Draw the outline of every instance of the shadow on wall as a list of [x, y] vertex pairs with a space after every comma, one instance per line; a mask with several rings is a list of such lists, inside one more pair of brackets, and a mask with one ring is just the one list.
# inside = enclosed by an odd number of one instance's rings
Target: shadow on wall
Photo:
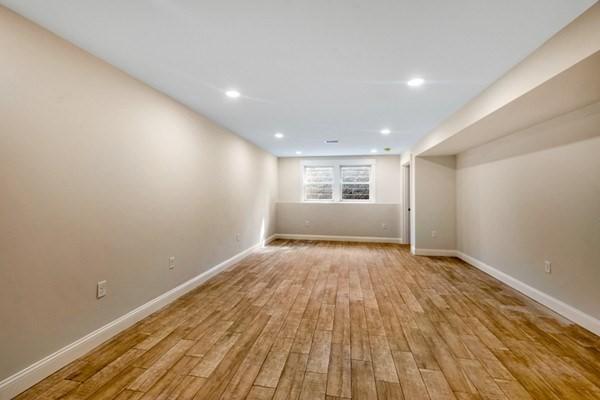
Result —
[[455, 157], [443, 156], [423, 156], [422, 159], [426, 160], [431, 163], [444, 167], [451, 169], [455, 169], [456, 167], [456, 159]]
[[[465, 152], [458, 159], [458, 168], [464, 168], [520, 156], [570, 144], [600, 136], [600, 101], [525, 129]], [[569, 131], [573, 134], [564, 134]]]

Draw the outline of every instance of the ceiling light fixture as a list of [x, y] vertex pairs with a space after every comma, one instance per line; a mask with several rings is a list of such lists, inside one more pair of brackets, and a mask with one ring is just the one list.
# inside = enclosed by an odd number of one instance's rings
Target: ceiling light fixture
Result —
[[230, 98], [238, 98], [242, 95], [241, 94], [239, 91], [232, 89], [225, 91], [225, 95]]
[[391, 132], [391, 130], [386, 128], [384, 129], [383, 129], [379, 132], [384, 135], [389, 135]]
[[280, 139], [284, 137], [284, 134], [279, 132], [278, 132], [274, 134], [274, 137], [278, 139]]
[[297, 155], [301, 155], [302, 153], [302, 151], [297, 151], [295, 152]]
[[373, 153], [377, 153], [377, 149], [371, 149], [371, 151], [369, 152]]
[[424, 78], [416, 77], [414, 78], [413, 78], [406, 82], [409, 87], [417, 87], [422, 86], [425, 82]]

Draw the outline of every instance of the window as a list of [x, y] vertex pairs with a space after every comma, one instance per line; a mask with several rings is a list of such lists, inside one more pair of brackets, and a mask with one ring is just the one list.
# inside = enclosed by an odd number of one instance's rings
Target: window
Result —
[[341, 166], [341, 200], [370, 200], [370, 174], [371, 166]]
[[329, 166], [305, 166], [304, 171], [304, 199], [308, 201], [333, 201], [334, 181], [334, 168]]
[[375, 160], [330, 160], [320, 161], [306, 160], [302, 162], [303, 185], [303, 201], [330, 202], [375, 202], [374, 177]]

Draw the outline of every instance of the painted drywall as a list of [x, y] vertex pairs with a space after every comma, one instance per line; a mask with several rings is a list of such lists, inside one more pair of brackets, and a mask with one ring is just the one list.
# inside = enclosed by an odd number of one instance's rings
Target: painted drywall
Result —
[[[460, 154], [457, 158], [457, 246], [459, 250], [535, 288], [596, 318], [600, 318], [600, 263], [600, 107], [600, 102], [584, 109], [565, 115]], [[552, 261], [552, 274], [544, 273], [545, 260]]]
[[400, 158], [401, 158], [400, 162], [402, 166], [404, 166], [411, 163], [411, 155], [409, 151], [405, 151], [405, 152], [401, 154]]
[[[277, 193], [277, 159], [158, 92], [5, 9], [0, 7], [0, 92], [0, 296], [0, 380], [12, 374], [254, 244], [274, 231], [274, 203]], [[100, 300], [95, 299], [97, 281], [108, 280], [108, 295]], [[174, 271], [168, 268], [169, 256], [176, 256]]]
[[411, 168], [414, 199], [412, 214], [413, 219], [411, 227], [413, 240], [410, 246], [417, 249], [455, 250], [456, 246], [456, 204], [455, 200], [456, 158], [452, 156], [437, 156], [433, 157], [415, 157]]
[[[437, 157], [425, 157], [428, 151], [435, 148], [441, 148], [452, 139], [457, 137], [502, 108], [515, 110], [506, 106], [514, 104], [516, 100], [536, 90], [565, 71], [571, 71], [570, 77], [579, 70], [573, 66], [579, 65], [584, 70], [589, 67], [593, 70], [596, 62], [594, 57], [600, 49], [600, 3], [593, 6], [550, 39], [502, 77], [431, 132], [402, 156], [403, 162], [411, 158], [411, 194], [413, 211], [411, 217], [411, 235], [417, 243], [412, 246], [424, 249], [453, 249], [452, 244], [456, 242], [456, 235], [452, 235], [452, 228], [456, 223], [456, 215], [452, 216], [455, 188], [452, 187], [453, 175], [451, 166], [444, 169], [432, 161], [444, 156], [452, 156], [456, 153], [482, 143], [463, 143], [461, 150], [432, 152]], [[557, 93], [557, 101], [533, 105], [548, 111], [543, 116], [547, 119], [555, 117], [559, 113], [552, 114], [553, 106], [562, 100]], [[595, 82], [587, 88], [586, 97], [591, 102], [577, 105], [581, 107], [592, 103], [597, 86]], [[511, 115], [503, 114], [506, 122], [495, 120], [498, 126], [510, 126]], [[566, 79], [550, 87], [558, 86], [558, 94], [561, 84], [569, 85], [572, 80]], [[438, 238], [431, 238], [431, 230], [437, 230]], [[512, 130], [500, 131], [505, 135], [510, 135]], [[438, 237], [443, 230], [444, 238]], [[561, 111], [569, 113], [573, 109]], [[543, 119], [532, 123], [542, 123]], [[522, 108], [516, 111], [523, 113]]]
[[278, 234], [293, 234], [370, 237], [401, 238], [401, 209], [399, 204], [355, 204], [349, 203], [339, 204], [323, 203], [277, 202], [276, 230]]
[[436, 128], [410, 149], [413, 154], [418, 155], [437, 145], [462, 131], [466, 128], [571, 67], [581, 61], [600, 51], [600, 2], [598, 2], [564, 28], [517, 65]]
[[[353, 157], [306, 157], [278, 158], [278, 164], [279, 196], [277, 206], [277, 233], [284, 234], [300, 234], [321, 235], [401, 238], [401, 173], [400, 156], [355, 156]], [[360, 159], [363, 158], [376, 160], [375, 172], [376, 176], [376, 203], [351, 204], [347, 203], [308, 203], [302, 202], [302, 171], [301, 164], [302, 160], [321, 160]]]

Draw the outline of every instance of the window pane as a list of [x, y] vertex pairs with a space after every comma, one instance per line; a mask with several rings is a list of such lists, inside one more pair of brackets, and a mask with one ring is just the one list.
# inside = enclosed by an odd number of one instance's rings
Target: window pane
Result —
[[341, 166], [341, 172], [342, 182], [346, 182], [350, 183], [355, 182], [369, 182], [370, 178], [370, 166]]
[[333, 200], [333, 184], [329, 183], [330, 184], [306, 184], [304, 189], [305, 193], [305, 200]]
[[325, 182], [332, 183], [334, 178], [333, 177], [333, 167], [305, 167], [304, 176], [304, 183], [320, 183]]
[[370, 184], [351, 184], [344, 183], [342, 186], [342, 200], [370, 200]]

